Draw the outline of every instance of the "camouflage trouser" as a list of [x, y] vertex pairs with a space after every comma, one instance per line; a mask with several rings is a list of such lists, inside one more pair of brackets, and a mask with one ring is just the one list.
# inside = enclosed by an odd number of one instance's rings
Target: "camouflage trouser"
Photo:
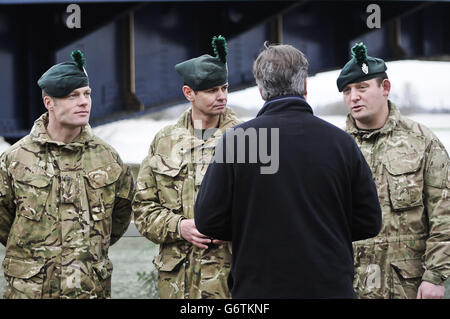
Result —
[[166, 299], [170, 298], [185, 299], [226, 299], [231, 298], [227, 283], [227, 280], [230, 269], [231, 261], [231, 255], [228, 250], [227, 245], [218, 246], [220, 247], [205, 250], [193, 248], [186, 257], [176, 264], [166, 267], [159, 268], [158, 279], [158, 288], [160, 298]]

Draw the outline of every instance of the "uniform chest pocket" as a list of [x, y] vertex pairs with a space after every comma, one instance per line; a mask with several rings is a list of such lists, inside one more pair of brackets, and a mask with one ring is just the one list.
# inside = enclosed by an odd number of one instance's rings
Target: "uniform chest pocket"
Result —
[[51, 179], [43, 170], [30, 168], [21, 163], [18, 163], [11, 168], [11, 173], [14, 180], [14, 186], [16, 205], [16, 213], [19, 215], [31, 220], [39, 221], [41, 218], [47, 203], [51, 187]]
[[200, 161], [196, 162], [194, 167], [195, 173], [194, 175], [195, 181], [196, 190], [198, 190], [206, 173], [208, 167], [210, 163], [214, 153], [215, 148], [213, 147], [204, 147], [202, 151], [200, 159]]
[[423, 179], [423, 169], [422, 165], [423, 159], [419, 154], [415, 153], [413, 154], [408, 154], [394, 160], [388, 161], [385, 165], [387, 172], [387, 177], [390, 200], [394, 210], [404, 210], [422, 205], [423, 199], [422, 193], [424, 180]]
[[161, 204], [171, 209], [177, 209], [181, 208], [182, 203], [181, 199], [182, 195], [183, 183], [186, 176], [182, 169], [186, 166], [178, 162], [161, 156], [156, 153], [150, 160], [149, 165], [154, 174], [158, 190], [158, 197]]
[[111, 216], [115, 198], [115, 191], [116, 187], [115, 183], [119, 178], [122, 171], [121, 166], [116, 163], [111, 163], [102, 167], [89, 171], [85, 176], [88, 185], [86, 188], [87, 195], [88, 197], [90, 210], [92, 218], [96, 221], [104, 219]]

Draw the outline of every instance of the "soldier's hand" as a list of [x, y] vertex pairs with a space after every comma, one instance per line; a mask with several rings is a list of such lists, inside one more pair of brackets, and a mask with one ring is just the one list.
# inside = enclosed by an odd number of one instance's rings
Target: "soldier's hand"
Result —
[[445, 287], [440, 285], [436, 285], [432, 283], [425, 281], [423, 281], [419, 287], [417, 295], [417, 299], [441, 299], [444, 297], [445, 291]]
[[183, 219], [180, 223], [180, 232], [182, 237], [189, 242], [196, 246], [200, 248], [206, 249], [208, 248], [207, 244], [213, 243], [215, 242], [208, 237], [200, 233], [197, 229], [194, 222], [194, 219]]

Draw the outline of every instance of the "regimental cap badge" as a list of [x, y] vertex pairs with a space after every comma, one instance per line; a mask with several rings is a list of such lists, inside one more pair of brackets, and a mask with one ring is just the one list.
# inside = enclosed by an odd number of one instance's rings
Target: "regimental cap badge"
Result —
[[361, 69], [363, 73], [368, 74], [369, 70], [368, 65], [365, 63], [363, 63], [361, 67]]

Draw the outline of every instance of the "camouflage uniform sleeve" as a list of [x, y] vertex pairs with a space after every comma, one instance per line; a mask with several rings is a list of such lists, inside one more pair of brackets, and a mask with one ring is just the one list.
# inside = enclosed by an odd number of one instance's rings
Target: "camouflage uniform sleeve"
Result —
[[110, 244], [112, 245], [119, 240], [121, 236], [125, 233], [131, 221], [131, 203], [134, 193], [134, 179], [130, 169], [127, 165], [121, 163], [122, 167], [122, 172], [117, 182], [117, 188], [112, 220], [112, 231], [111, 240]]
[[426, 241], [426, 248], [424, 256], [424, 261], [425, 271], [421, 279], [441, 286], [450, 273], [450, 168], [448, 155], [443, 145], [438, 140], [433, 140], [426, 158], [424, 176], [424, 203], [428, 218], [429, 235]]
[[5, 153], [0, 158], [0, 243], [6, 246], [7, 241], [11, 227], [15, 217], [15, 206], [13, 198], [13, 193], [10, 181], [7, 172], [6, 168]]
[[154, 141], [147, 156], [142, 163], [139, 172], [136, 185], [136, 190], [132, 204], [136, 227], [141, 234], [150, 240], [157, 244], [167, 243], [179, 240], [184, 240], [181, 236], [179, 230], [179, 222], [184, 218], [182, 215], [173, 213], [170, 209], [161, 205], [158, 195], [158, 186], [156, 182], [154, 174], [149, 164], [153, 154]]

